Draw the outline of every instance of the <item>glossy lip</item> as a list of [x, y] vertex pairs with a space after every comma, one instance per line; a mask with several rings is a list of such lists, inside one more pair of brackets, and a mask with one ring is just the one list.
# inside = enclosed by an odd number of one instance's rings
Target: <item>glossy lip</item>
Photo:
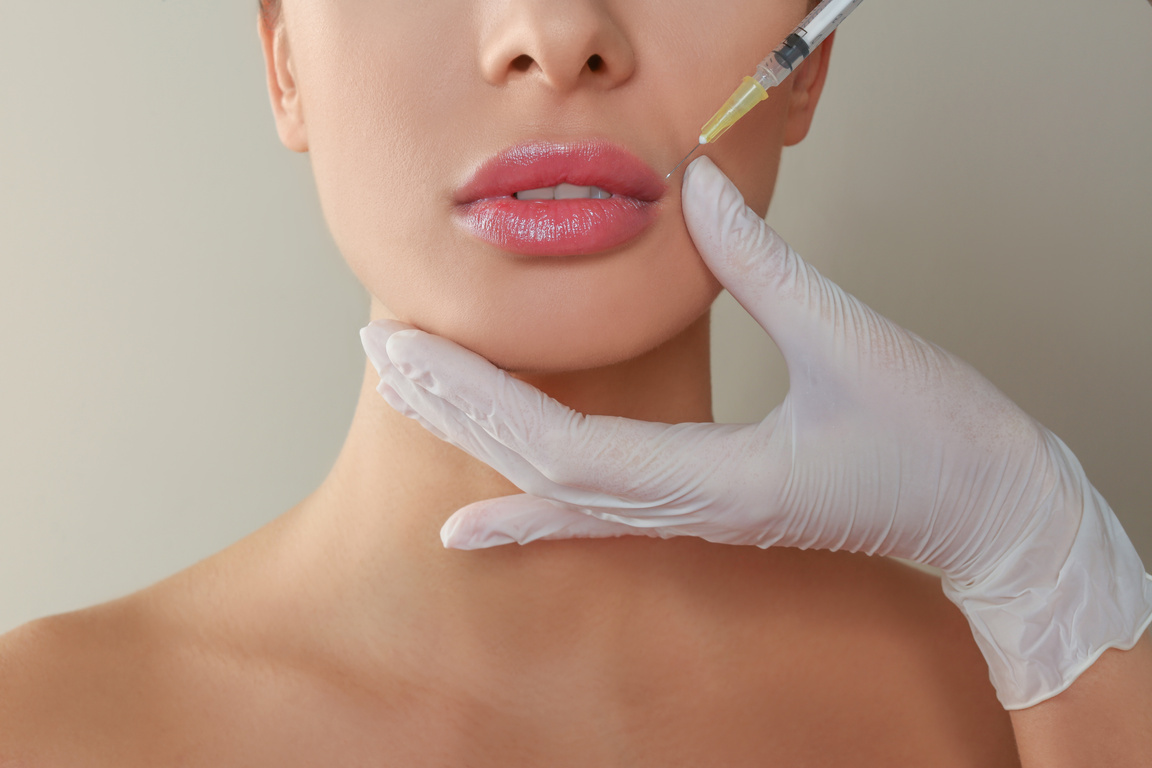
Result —
[[[564, 144], [536, 142], [513, 146], [486, 161], [455, 194], [457, 222], [473, 235], [506, 251], [525, 255], [552, 256], [592, 254], [619, 246], [638, 236], [654, 222], [659, 211], [658, 202], [668, 188], [658, 174], [628, 151], [605, 140]], [[554, 186], [563, 183], [599, 187], [614, 196], [606, 199], [522, 201], [512, 197], [518, 191]]]

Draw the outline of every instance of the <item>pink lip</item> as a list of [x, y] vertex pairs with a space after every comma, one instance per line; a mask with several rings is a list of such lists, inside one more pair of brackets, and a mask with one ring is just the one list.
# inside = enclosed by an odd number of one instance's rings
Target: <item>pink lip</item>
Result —
[[[514, 146], [487, 160], [455, 195], [458, 222], [473, 235], [504, 250], [520, 254], [548, 256], [592, 254], [622, 245], [640, 234], [656, 220], [659, 200], [667, 189], [663, 180], [648, 166], [622, 147], [603, 141], [592, 141], [571, 144], [531, 143]], [[562, 183], [598, 187], [614, 195], [608, 199], [519, 200], [512, 196], [519, 191], [555, 186]]]

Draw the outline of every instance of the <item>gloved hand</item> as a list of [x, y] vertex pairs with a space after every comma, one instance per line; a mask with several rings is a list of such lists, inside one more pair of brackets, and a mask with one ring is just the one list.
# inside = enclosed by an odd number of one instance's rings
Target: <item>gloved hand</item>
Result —
[[396, 408], [502, 473], [527, 494], [479, 502], [455, 512], [442, 529], [444, 545], [466, 549], [542, 539], [627, 535], [696, 536], [718, 543], [842, 550], [900, 557], [941, 569], [943, 590], [968, 618], [1002, 705], [1009, 710], [1031, 706], [1064, 690], [1108, 647], [1131, 648], [1152, 620], [1152, 580], [1115, 516], [1066, 445], [964, 362], [874, 312], [807, 265], [743, 200], [741, 194], [708, 158], [699, 158], [685, 172], [682, 196], [687, 227], [707, 266], [780, 347], [790, 374], [790, 390], [782, 403], [758, 425], [661, 424], [577, 413], [443, 338], [391, 321], [376, 321], [361, 331], [366, 350], [383, 377], [378, 391]]

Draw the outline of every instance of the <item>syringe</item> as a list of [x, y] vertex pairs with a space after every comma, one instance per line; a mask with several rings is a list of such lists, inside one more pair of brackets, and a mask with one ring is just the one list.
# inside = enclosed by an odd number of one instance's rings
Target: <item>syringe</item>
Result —
[[724, 105], [702, 128], [697, 145], [666, 175], [666, 181], [702, 145], [714, 142], [754, 106], [768, 97], [768, 89], [781, 84], [810, 53], [820, 45], [863, 0], [823, 0], [800, 24], [777, 49], [760, 63], [754, 76], [745, 77], [742, 83]]

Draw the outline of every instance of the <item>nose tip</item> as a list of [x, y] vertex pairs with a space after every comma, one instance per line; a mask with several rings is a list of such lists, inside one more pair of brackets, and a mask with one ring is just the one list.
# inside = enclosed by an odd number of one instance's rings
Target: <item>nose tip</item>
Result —
[[574, 0], [560, 4], [535, 0], [512, 0], [505, 13], [493, 23], [491, 33], [482, 45], [480, 66], [486, 81], [495, 85], [504, 85], [520, 79], [538, 79], [557, 92], [566, 93], [584, 87], [602, 90], [615, 87], [630, 78], [635, 68], [634, 52], [625, 35], [608, 12], [598, 3]]

